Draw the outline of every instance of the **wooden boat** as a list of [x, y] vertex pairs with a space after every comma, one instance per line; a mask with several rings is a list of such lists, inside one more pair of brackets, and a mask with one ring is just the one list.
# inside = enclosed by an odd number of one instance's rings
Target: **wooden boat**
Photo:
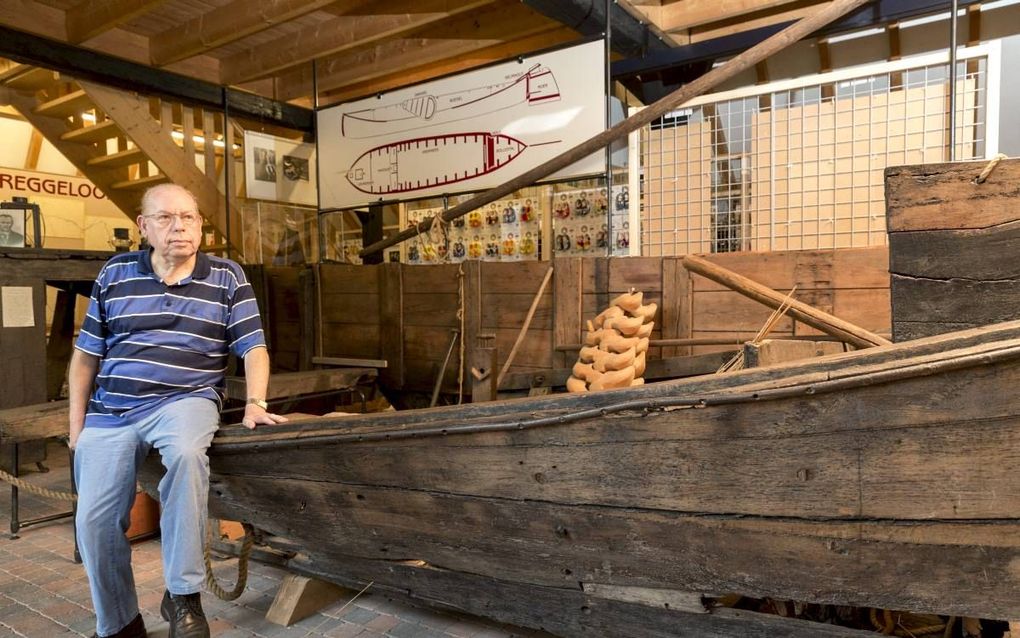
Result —
[[770, 367], [603, 392], [302, 421], [251, 431], [225, 426], [211, 447], [211, 514], [248, 522], [301, 548], [289, 567], [359, 589], [371, 581], [374, 590], [568, 636], [858, 636], [868, 632], [715, 606], [716, 598], [727, 594], [1004, 619], [1020, 617], [1020, 539], [1018, 478], [1012, 463], [1020, 453], [1020, 321]]

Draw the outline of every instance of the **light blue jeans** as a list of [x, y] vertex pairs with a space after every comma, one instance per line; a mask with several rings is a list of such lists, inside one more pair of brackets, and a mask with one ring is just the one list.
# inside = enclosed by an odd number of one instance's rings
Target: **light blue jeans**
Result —
[[125, 627], [139, 612], [131, 563], [131, 549], [125, 535], [130, 523], [130, 511], [135, 498], [137, 469], [153, 446], [159, 451], [166, 473], [158, 485], [161, 507], [160, 522], [164, 579], [169, 592], [179, 595], [200, 592], [204, 581], [204, 547], [209, 483], [209, 464], [206, 452], [218, 427], [219, 417], [217, 404], [207, 399], [185, 398], [171, 403], [130, 425], [114, 428], [86, 427], [77, 441], [74, 458], [75, 479], [79, 495], [76, 520], [76, 530], [80, 551], [89, 581], [99, 636], [108, 636]]

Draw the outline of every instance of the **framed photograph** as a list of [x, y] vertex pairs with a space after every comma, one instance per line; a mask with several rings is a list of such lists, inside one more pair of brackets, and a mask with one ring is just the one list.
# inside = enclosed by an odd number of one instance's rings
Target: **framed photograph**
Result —
[[25, 223], [26, 215], [28, 211], [24, 209], [0, 209], [0, 247], [25, 247]]

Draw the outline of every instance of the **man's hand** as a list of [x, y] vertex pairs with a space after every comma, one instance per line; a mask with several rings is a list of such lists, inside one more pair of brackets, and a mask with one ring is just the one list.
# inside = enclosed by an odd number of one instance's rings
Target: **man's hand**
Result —
[[256, 404], [246, 404], [242, 425], [249, 429], [254, 429], [258, 424], [271, 425], [281, 423], [288, 421], [287, 417], [271, 413]]

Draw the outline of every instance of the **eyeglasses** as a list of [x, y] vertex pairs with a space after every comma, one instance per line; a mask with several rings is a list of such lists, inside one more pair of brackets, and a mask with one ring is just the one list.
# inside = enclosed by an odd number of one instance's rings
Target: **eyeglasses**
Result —
[[172, 223], [174, 219], [179, 219], [183, 227], [189, 228], [200, 224], [202, 217], [200, 214], [192, 212], [175, 213], [159, 212], [160, 213], [142, 216], [152, 220], [157, 227], [164, 228], [169, 227]]

